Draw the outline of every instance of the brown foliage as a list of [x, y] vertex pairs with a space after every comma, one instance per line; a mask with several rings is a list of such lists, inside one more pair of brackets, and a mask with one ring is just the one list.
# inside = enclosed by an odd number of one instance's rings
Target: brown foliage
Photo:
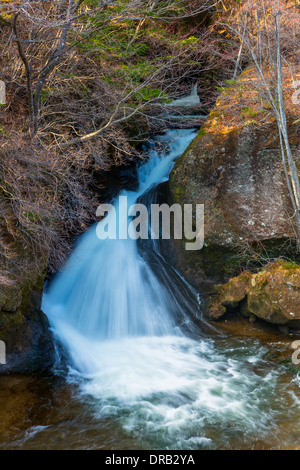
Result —
[[[137, 86], [133, 81], [121, 85], [105, 81], [107, 69], [117, 67], [122, 63], [130, 66], [138, 61], [140, 57], [116, 58], [115, 64], [98, 50], [85, 51], [75, 45], [82, 37], [82, 32], [90, 34], [92, 25], [81, 26], [76, 23], [76, 14], [72, 12], [74, 21], [70, 27], [66, 42], [55, 66], [51, 65], [62, 42], [66, 21], [65, 10], [58, 9], [69, 6], [69, 2], [24, 2], [20, 0], [7, 3], [8, 23], [0, 15], [0, 43], [3, 49], [0, 59], [1, 79], [5, 80], [7, 88], [7, 107], [1, 110], [0, 145], [0, 189], [1, 221], [0, 258], [17, 265], [22, 263], [18, 243], [29, 244], [37, 259], [45, 253], [51, 255], [50, 266], [54, 268], [60, 265], [68, 254], [72, 237], [84, 230], [95, 217], [95, 209], [101, 197], [101, 183], [97, 179], [99, 172], [108, 171], [112, 166], [124, 164], [141, 156], [129, 143], [133, 132], [135, 141], [140, 140], [135, 122], [118, 122], [124, 114], [133, 112], [140, 128], [144, 131], [163, 108], [156, 112], [152, 121], [149, 110], [152, 105], [159, 105], [154, 100], [136, 111], [137, 103], [131, 100]], [[197, 81], [207, 103], [212, 103], [217, 92], [213, 88], [220, 70], [225, 75], [231, 56], [220, 43], [222, 39], [218, 34], [212, 35], [203, 10], [207, 2], [196, 0], [187, 3], [187, 12], [181, 23], [178, 19], [175, 26], [164, 18], [154, 20], [169, 32], [176, 31], [179, 40], [185, 40], [194, 35], [201, 38], [196, 48], [192, 43], [179, 54], [177, 44], [162, 45], [158, 35], [149, 35], [145, 42], [148, 47], [148, 59], [158, 61], [160, 68], [138, 86], [149, 85], [167, 92], [173, 98], [184, 92]], [[113, 114], [114, 120], [101, 136], [67, 148], [60, 151], [57, 144], [91, 133], [107, 123]], [[141, 8], [135, 22], [136, 30], [146, 27]], [[134, 4], [138, 9], [146, 2], [135, 0], [124, 14], [130, 17]], [[30, 110], [30, 100], [34, 100], [39, 92], [38, 107]], [[40, 89], [39, 80], [50, 63], [49, 71]], [[167, 14], [171, 2], [164, 2], [163, 16]], [[26, 67], [26, 59], [32, 70], [30, 78]], [[21, 48], [26, 57], [22, 59]]]

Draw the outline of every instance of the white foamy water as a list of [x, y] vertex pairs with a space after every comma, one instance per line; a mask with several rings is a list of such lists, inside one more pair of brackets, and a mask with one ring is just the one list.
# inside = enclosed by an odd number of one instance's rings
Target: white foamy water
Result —
[[185, 107], [189, 107], [194, 106], [200, 104], [200, 99], [197, 90], [198, 86], [197, 82], [192, 89], [191, 92], [188, 96], [176, 99], [172, 101], [169, 105], [170, 106]]
[[[195, 292], [175, 273], [170, 272], [161, 258], [156, 256], [155, 267], [141, 255], [135, 240], [98, 240], [95, 225], [79, 239], [75, 250], [64, 270], [53, 281], [43, 299], [43, 309], [47, 314], [55, 333], [66, 349], [70, 358], [70, 380], [78, 382], [83, 397], [93, 400], [92, 412], [100, 417], [116, 419], [125, 431], [136, 437], [141, 447], [182, 449], [230, 447], [229, 439], [242, 441], [253, 435], [272, 432], [278, 415], [284, 409], [278, 389], [278, 373], [263, 361], [264, 349], [256, 343], [238, 344], [228, 351], [198, 332], [191, 337], [182, 326], [189, 324], [191, 312], [198, 316]], [[171, 131], [161, 140], [169, 142], [169, 148], [159, 155], [153, 145], [149, 160], [138, 169], [139, 187], [136, 192], [123, 191], [131, 205], [147, 191], [167, 179], [177, 157], [181, 155], [196, 134], [190, 130]], [[124, 209], [115, 202], [117, 214]]]

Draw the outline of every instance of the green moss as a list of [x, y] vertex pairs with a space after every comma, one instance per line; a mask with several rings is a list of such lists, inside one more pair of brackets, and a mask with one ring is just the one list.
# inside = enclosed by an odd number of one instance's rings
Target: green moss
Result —
[[40, 215], [32, 211], [27, 211], [29, 212], [24, 212], [24, 216], [28, 218], [30, 220], [35, 222], [40, 220]]
[[259, 111], [253, 108], [249, 107], [243, 107], [241, 111], [241, 115], [243, 118], [254, 117], [258, 114], [259, 114]]
[[284, 262], [284, 264], [282, 266], [285, 270], [289, 272], [290, 275], [294, 274], [295, 272], [300, 270], [300, 265], [296, 264], [297, 263], [290, 261], [292, 262]]
[[194, 36], [190, 36], [189, 38], [184, 39], [177, 42], [177, 44], [184, 45], [188, 44], [189, 45], [196, 45], [199, 41], [199, 39]]
[[294, 375], [299, 377], [300, 375], [299, 367], [297, 365], [293, 364], [291, 360], [287, 359], [282, 361], [281, 360], [280, 365], [281, 365], [287, 369], [290, 372]]
[[186, 259], [188, 264], [194, 267], [198, 266], [200, 268], [205, 272], [207, 277], [215, 279], [219, 282], [224, 283], [228, 278], [228, 272], [232, 273], [234, 271], [232, 268], [232, 260], [233, 252], [227, 248], [219, 246], [213, 245], [205, 246], [199, 251], [186, 252]]
[[19, 310], [14, 313], [9, 312], [9, 313], [4, 312], [0, 312], [0, 326], [1, 338], [5, 337], [5, 331], [14, 328], [23, 324], [24, 320], [24, 318], [20, 310]]
[[164, 93], [159, 89], [158, 88], [144, 87], [137, 92], [133, 94], [133, 99], [137, 101], [149, 101], [155, 99], [157, 99], [162, 102], [167, 103], [171, 101], [168, 98], [165, 93]]
[[229, 80], [225, 80], [226, 83], [230, 85], [233, 85], [237, 83], [237, 80], [231, 79], [227, 79]]
[[197, 137], [198, 139], [202, 136], [206, 134], [206, 132], [204, 128], [202, 126], [198, 132]]

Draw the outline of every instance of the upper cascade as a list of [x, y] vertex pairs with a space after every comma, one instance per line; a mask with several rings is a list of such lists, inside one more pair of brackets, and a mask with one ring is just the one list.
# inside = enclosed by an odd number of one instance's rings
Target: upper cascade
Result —
[[194, 106], [200, 104], [200, 97], [199, 97], [197, 89], [198, 89], [198, 84], [196, 83], [193, 87], [191, 91], [190, 95], [180, 98], [174, 100], [169, 104], [170, 106], [183, 107], [189, 107]]

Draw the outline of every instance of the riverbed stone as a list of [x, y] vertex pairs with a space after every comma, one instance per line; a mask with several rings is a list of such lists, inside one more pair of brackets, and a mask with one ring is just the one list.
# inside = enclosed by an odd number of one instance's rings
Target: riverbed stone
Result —
[[300, 326], [300, 266], [293, 263], [278, 262], [268, 266], [267, 268], [258, 273], [253, 275], [248, 285], [247, 294], [247, 302], [249, 311], [258, 317], [272, 323], [281, 324], [287, 324], [291, 326]]

